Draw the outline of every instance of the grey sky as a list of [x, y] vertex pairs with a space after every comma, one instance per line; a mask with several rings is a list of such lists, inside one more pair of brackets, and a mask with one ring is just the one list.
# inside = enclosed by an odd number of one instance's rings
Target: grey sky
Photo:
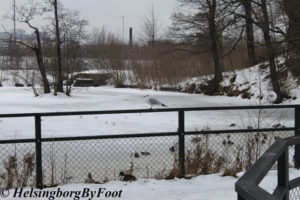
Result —
[[[166, 28], [171, 23], [170, 18], [172, 12], [176, 4], [176, 0], [61, 0], [65, 7], [71, 9], [79, 10], [84, 18], [89, 19], [89, 25], [88, 29], [89, 31], [93, 29], [93, 27], [100, 27], [104, 25], [111, 31], [116, 32], [120, 37], [122, 34], [122, 16], [126, 17], [125, 18], [125, 36], [127, 40], [128, 35], [128, 31], [129, 27], [133, 27], [135, 37], [140, 30], [142, 22], [144, 17], [148, 15], [153, 4], [156, 13], [157, 13], [162, 28]], [[0, 0], [1, 2], [0, 13], [1, 19], [0, 23], [5, 26], [9, 31], [13, 26], [11, 21], [3, 19], [2, 16], [10, 11], [12, 4], [12, 0]], [[17, 4], [22, 4], [25, 0], [16, 0]], [[17, 28], [23, 28], [25, 27], [17, 23]]]

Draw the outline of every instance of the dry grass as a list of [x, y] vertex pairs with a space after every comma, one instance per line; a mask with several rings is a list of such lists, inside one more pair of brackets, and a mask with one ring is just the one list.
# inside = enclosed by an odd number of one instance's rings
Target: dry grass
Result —
[[5, 160], [3, 162], [4, 168], [6, 172], [1, 174], [0, 176], [1, 182], [1, 187], [6, 187], [4, 188], [10, 189], [16, 187], [25, 187], [31, 184], [29, 180], [34, 177], [33, 176], [33, 172], [35, 168], [35, 161], [34, 153], [26, 153], [20, 161], [19, 159], [21, 158], [17, 156], [17, 154], [10, 156]]

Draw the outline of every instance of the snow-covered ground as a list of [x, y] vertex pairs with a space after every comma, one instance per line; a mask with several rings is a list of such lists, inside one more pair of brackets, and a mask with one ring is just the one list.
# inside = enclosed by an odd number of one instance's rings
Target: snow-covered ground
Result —
[[[147, 94], [158, 99], [170, 107], [211, 107], [218, 106], [257, 105], [259, 101], [242, 99], [241, 97], [211, 96], [170, 92], [163, 92], [151, 90], [127, 89], [118, 89], [106, 86], [94, 88], [74, 88], [71, 98], [61, 94], [56, 97], [51, 94], [34, 97], [30, 88], [22, 88], [6, 87], [0, 88], [0, 114], [15, 113], [48, 112], [63, 111], [86, 111], [128, 109], [145, 109], [149, 108], [142, 97]], [[176, 112], [169, 113], [151, 113], [133, 114], [81, 116], [57, 117], [42, 117], [42, 137], [82, 136], [123, 134], [177, 131], [178, 121]], [[103, 187], [112, 190], [123, 190], [122, 199], [130, 200], [139, 199], [147, 200], [158, 199], [168, 200], [217, 199], [235, 199], [234, 183], [238, 180], [232, 177], [222, 177], [218, 174], [196, 177], [190, 180], [164, 180], [140, 179], [136, 182], [128, 183], [113, 181], [100, 185], [74, 184], [60, 187], [64, 190], [81, 190], [85, 188], [96, 189]], [[206, 129], [231, 129], [252, 127], [256, 128], [258, 124], [257, 111], [205, 111], [200, 112], [186, 112], [185, 131], [190, 131]], [[0, 122], [0, 139], [34, 138], [34, 118], [2, 118]], [[291, 108], [287, 110], [271, 110], [267, 112], [260, 113], [261, 118], [259, 124], [263, 127], [271, 127], [279, 123], [287, 127], [294, 126], [294, 112]], [[271, 172], [269, 176], [263, 181], [262, 186], [272, 192], [276, 183], [276, 172]], [[162, 145], [153, 139], [151, 145], [136, 143], [135, 151], [149, 150], [152, 154], [151, 146]], [[66, 147], [72, 153], [82, 146], [74, 144]], [[299, 176], [298, 170], [291, 170], [291, 178]], [[76, 173], [80, 170], [93, 170], [86, 166], [82, 169], [79, 163]], [[175, 142], [171, 140], [166, 146], [166, 151]], [[296, 100], [284, 103], [300, 103]], [[125, 149], [123, 153], [128, 153], [132, 150]], [[99, 154], [95, 149], [91, 154]], [[83, 157], [92, 156], [85, 153]], [[112, 159], [121, 159], [117, 156]], [[116, 144], [110, 144], [113, 148]], [[43, 156], [48, 155], [45, 151]], [[229, 126], [236, 123], [234, 127]]]
[[[135, 182], [126, 182], [114, 181], [103, 184], [72, 184], [59, 187], [62, 192], [69, 191], [77, 191], [82, 192], [86, 188], [91, 191], [95, 191], [97, 195], [100, 188], [105, 188], [104, 193], [98, 198], [94, 197], [93, 199], [115, 199], [117, 198], [105, 198], [105, 192], [109, 191], [113, 192], [122, 190], [121, 197], [116, 199], [126, 200], [153, 200], [157, 199], [164, 200], [230, 200], [237, 199], [237, 195], [234, 189], [234, 185], [237, 179], [232, 177], [223, 177], [219, 174], [214, 174], [212, 175], [204, 175], [193, 178], [191, 180], [181, 179], [168, 180], [140, 179]], [[260, 186], [272, 194], [277, 184], [277, 171], [270, 171], [269, 173], [261, 183]], [[10, 194], [8, 198], [4, 198], [9, 200], [22, 199], [27, 199], [31, 200], [36, 199], [50, 199], [48, 198], [13, 198], [15, 190], [9, 190]], [[300, 176], [300, 171], [294, 169], [290, 169], [290, 179], [292, 179]], [[59, 188], [43, 189], [49, 191], [57, 191]], [[73, 194], [72, 198], [56, 198], [59, 199], [74, 199], [75, 195]], [[81, 193], [77, 196], [81, 199], [88, 199], [86, 198], [80, 198], [83, 194]], [[24, 189], [23, 193], [30, 191], [29, 189]], [[238, 175], [241, 176], [242, 172]]]
[[[22, 88], [5, 87], [0, 89], [0, 113], [4, 114], [11, 113], [45, 112], [66, 111], [88, 111], [105, 110], [128, 109], [146, 109], [150, 107], [148, 106], [142, 96], [148, 94], [158, 99], [170, 107], [206, 107], [223, 106], [246, 105], [257, 105], [255, 101], [246, 100], [239, 97], [213, 96], [214, 97], [197, 94], [190, 94], [170, 92], [163, 92], [150, 90], [128, 89], [118, 89], [110, 87], [84, 88], [75, 88], [71, 97], [60, 95], [56, 97], [51, 94], [38, 97], [34, 97], [30, 89]], [[176, 131], [178, 125], [177, 112], [165, 113], [129, 114], [97, 116], [44, 117], [42, 123], [43, 133], [42, 137], [76, 136], [112, 134], [141, 133]], [[256, 121], [256, 111], [204, 111], [200, 112], [186, 112], [186, 130], [190, 131], [206, 129], [227, 129], [234, 122], [237, 126], [235, 128], [247, 128], [247, 126], [257, 127]], [[1, 134], [0, 138], [4, 139], [21, 138], [30, 138], [34, 136], [33, 128], [34, 122], [32, 118], [25, 118], [17, 119], [0, 119], [0, 128]], [[273, 110], [267, 113], [262, 113], [263, 121], [262, 126], [269, 127], [279, 122], [285, 126], [293, 126], [293, 109], [288, 110]]]

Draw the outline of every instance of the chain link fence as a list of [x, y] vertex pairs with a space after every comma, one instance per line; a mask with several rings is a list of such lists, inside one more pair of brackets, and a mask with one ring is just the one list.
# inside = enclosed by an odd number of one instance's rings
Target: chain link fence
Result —
[[177, 136], [165, 136], [163, 137], [127, 138], [102, 139], [75, 141], [49, 142], [43, 144], [43, 159], [44, 183], [51, 184], [79, 183], [88, 182], [89, 172], [94, 180], [101, 183], [112, 180], [119, 180], [119, 174], [121, 171], [132, 174], [139, 178], [160, 178], [162, 172], [172, 169], [174, 162], [174, 157], [170, 151], [171, 146], [176, 142]]
[[[126, 173], [132, 174], [138, 178], [146, 178], [169, 179], [179, 176], [180, 172], [179, 156], [178, 135], [172, 136], [163, 136], [99, 139], [77, 140], [51, 141], [46, 141], [42, 142], [42, 159], [43, 181], [44, 185], [50, 186], [71, 183], [88, 183], [95, 182], [102, 183], [113, 180], [120, 180], [119, 173], [122, 171]], [[279, 131], [277, 132], [253, 133], [200, 134], [185, 135], [185, 172], [186, 176], [193, 176], [201, 174], [207, 174], [218, 173], [226, 169], [234, 176], [237, 172], [248, 169], [274, 142], [278, 138], [283, 138], [295, 135], [293, 131]], [[0, 152], [2, 160], [2, 165], [0, 165], [0, 175], [1, 187], [6, 187], [35, 186], [35, 161], [35, 143], [18, 143], [14, 144], [0, 144]], [[293, 166], [293, 161], [294, 152], [291, 146], [290, 157], [290, 165]]]
[[[120, 180], [120, 172], [131, 174], [138, 178], [171, 179], [175, 177], [191, 177], [203, 174], [221, 173], [226, 176], [236, 176], [238, 172], [248, 170], [268, 148], [279, 138], [287, 138], [298, 134], [300, 125], [295, 118], [295, 126], [287, 128], [281, 125], [277, 127], [256, 129], [251, 126], [243, 129], [221, 130], [205, 130], [199, 131], [192, 126], [185, 127], [185, 113], [191, 111], [227, 110], [252, 109], [272, 109], [276, 108], [295, 109], [295, 116], [300, 117], [300, 108], [291, 105], [287, 106], [267, 106], [202, 108], [148, 110], [110, 111], [80, 112], [27, 114], [11, 115], [0, 115], [1, 118], [12, 117], [34, 117], [35, 127], [35, 139], [0, 141], [0, 153], [2, 160], [0, 164], [0, 188], [33, 187], [42, 187], [73, 183], [103, 183], [113, 180]], [[93, 136], [62, 138], [41, 138], [41, 117], [81, 115], [97, 115], [135, 113], [143, 113], [146, 112], [178, 112], [178, 132], [139, 134]], [[289, 166], [294, 167], [293, 157], [300, 158], [300, 155], [295, 155], [295, 146], [291, 146], [289, 152]], [[290, 199], [298, 199], [299, 188], [294, 188], [290, 194]], [[277, 168], [276, 163], [272, 169]], [[187, 129], [193, 131], [185, 131]]]
[[299, 200], [300, 198], [300, 187], [296, 187], [298, 188], [295, 188], [291, 190], [290, 189], [289, 198], [291, 200]]

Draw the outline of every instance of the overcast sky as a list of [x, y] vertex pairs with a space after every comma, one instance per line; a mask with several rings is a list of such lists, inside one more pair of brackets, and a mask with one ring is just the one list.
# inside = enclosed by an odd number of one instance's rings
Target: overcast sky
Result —
[[[84, 18], [88, 19], [89, 23], [88, 30], [91, 31], [95, 27], [100, 27], [104, 25], [111, 31], [116, 32], [120, 37], [122, 34], [122, 15], [125, 19], [125, 38], [128, 39], [128, 31], [129, 27], [133, 27], [135, 37], [141, 29], [141, 25], [144, 17], [149, 15], [152, 5], [154, 6], [155, 12], [157, 13], [162, 28], [166, 28], [171, 22], [170, 17], [174, 9], [176, 4], [176, 0], [60, 0], [66, 8], [78, 10]], [[13, 23], [7, 19], [3, 19], [2, 15], [9, 13], [12, 7], [12, 0], [1, 0], [0, 13], [0, 23], [5, 26], [7, 30], [12, 29]], [[16, 0], [17, 5], [24, 3], [24, 0]], [[17, 28], [25, 28], [21, 24], [17, 24]], [[43, 0], [39, 0], [42, 2]]]

